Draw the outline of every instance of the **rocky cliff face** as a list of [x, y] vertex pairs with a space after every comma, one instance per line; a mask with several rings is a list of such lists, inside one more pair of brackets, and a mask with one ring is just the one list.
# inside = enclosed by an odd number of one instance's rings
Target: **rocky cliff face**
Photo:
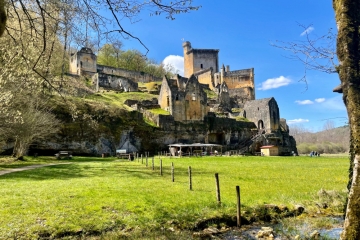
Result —
[[[98, 156], [104, 153], [111, 155], [115, 155], [117, 149], [126, 149], [129, 151], [148, 152], [155, 153], [168, 150], [168, 145], [175, 143], [212, 143], [224, 145], [223, 150], [238, 149], [246, 143], [256, 134], [258, 130], [253, 122], [243, 122], [228, 118], [221, 118], [210, 115], [205, 117], [204, 121], [196, 121], [184, 123], [178, 122], [164, 118], [161, 123], [161, 127], [157, 127], [148, 123], [143, 114], [137, 111], [127, 111], [111, 105], [107, 105], [89, 101], [79, 101], [70, 103], [58, 102], [51, 103], [54, 107], [53, 111], [63, 123], [59, 133], [42, 142], [35, 143], [30, 147], [29, 155], [36, 153], [43, 155], [51, 155], [61, 150], [65, 150], [72, 151], [74, 155], [89, 155]], [[276, 139], [277, 142], [281, 141], [282, 152], [291, 152], [296, 145], [291, 137], [285, 134], [279, 133], [273, 138], [260, 138], [255, 141], [263, 145], [272, 143], [270, 139]], [[257, 145], [253, 143], [249, 149], [255, 151]]]

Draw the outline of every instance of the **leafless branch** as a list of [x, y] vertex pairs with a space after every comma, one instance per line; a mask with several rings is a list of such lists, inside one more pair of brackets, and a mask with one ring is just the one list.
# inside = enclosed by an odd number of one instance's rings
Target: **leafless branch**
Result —
[[299, 25], [303, 30], [305, 40], [291, 42], [277, 41], [275, 43], [271, 43], [271, 46], [284, 50], [291, 54], [284, 56], [290, 59], [301, 62], [304, 66], [305, 70], [305, 75], [298, 81], [303, 81], [307, 84], [306, 76], [307, 70], [315, 70], [331, 74], [337, 72], [336, 68], [338, 63], [337, 59], [336, 50], [336, 35], [331, 27], [326, 34], [319, 36], [309, 32], [308, 29], [313, 25], [306, 26], [299, 24]]

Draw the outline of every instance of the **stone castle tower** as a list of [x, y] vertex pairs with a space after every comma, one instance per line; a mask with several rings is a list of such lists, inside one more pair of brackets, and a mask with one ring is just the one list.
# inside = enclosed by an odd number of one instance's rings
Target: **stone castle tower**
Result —
[[184, 52], [184, 75], [187, 79], [193, 74], [197, 77], [199, 82], [202, 84], [208, 85], [211, 90], [216, 91], [219, 85], [226, 83], [230, 97], [233, 97], [241, 108], [242, 108], [245, 102], [251, 100], [255, 100], [254, 68], [235, 70], [230, 71], [230, 65], [219, 67], [219, 62], [218, 57], [219, 49], [196, 49], [192, 48], [191, 43], [187, 41], [182, 44]]
[[213, 72], [219, 72], [218, 55], [219, 50], [215, 49], [193, 49], [190, 42], [187, 41], [183, 43], [184, 57], [184, 77], [188, 78], [193, 74], [202, 70], [210, 69], [211, 68]]

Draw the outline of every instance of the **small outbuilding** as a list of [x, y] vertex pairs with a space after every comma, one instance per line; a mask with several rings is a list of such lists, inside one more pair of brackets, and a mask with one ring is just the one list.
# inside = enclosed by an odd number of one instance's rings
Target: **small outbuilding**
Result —
[[266, 146], [264, 146], [260, 147], [261, 151], [261, 155], [264, 156], [278, 156], [279, 154], [278, 146], [270, 145]]

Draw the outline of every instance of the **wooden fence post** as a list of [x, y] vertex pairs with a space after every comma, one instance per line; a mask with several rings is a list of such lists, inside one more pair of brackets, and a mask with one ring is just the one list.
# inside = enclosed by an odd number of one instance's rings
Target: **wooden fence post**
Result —
[[162, 170], [162, 160], [160, 158], [160, 176], [162, 176], [163, 175]]
[[172, 182], [174, 182], [174, 164], [172, 161], [171, 166], [171, 172]]
[[188, 167], [189, 181], [189, 189], [192, 190], [192, 175], [191, 166]]
[[238, 186], [236, 186], [237, 203], [237, 227], [241, 227], [241, 206], [240, 191], [240, 187]]
[[141, 162], [143, 165], [143, 154], [141, 154]]
[[148, 156], [146, 156], [146, 167], [148, 167]]
[[215, 173], [216, 190], [216, 195], [218, 204], [221, 204], [220, 191], [219, 178], [218, 173]]

